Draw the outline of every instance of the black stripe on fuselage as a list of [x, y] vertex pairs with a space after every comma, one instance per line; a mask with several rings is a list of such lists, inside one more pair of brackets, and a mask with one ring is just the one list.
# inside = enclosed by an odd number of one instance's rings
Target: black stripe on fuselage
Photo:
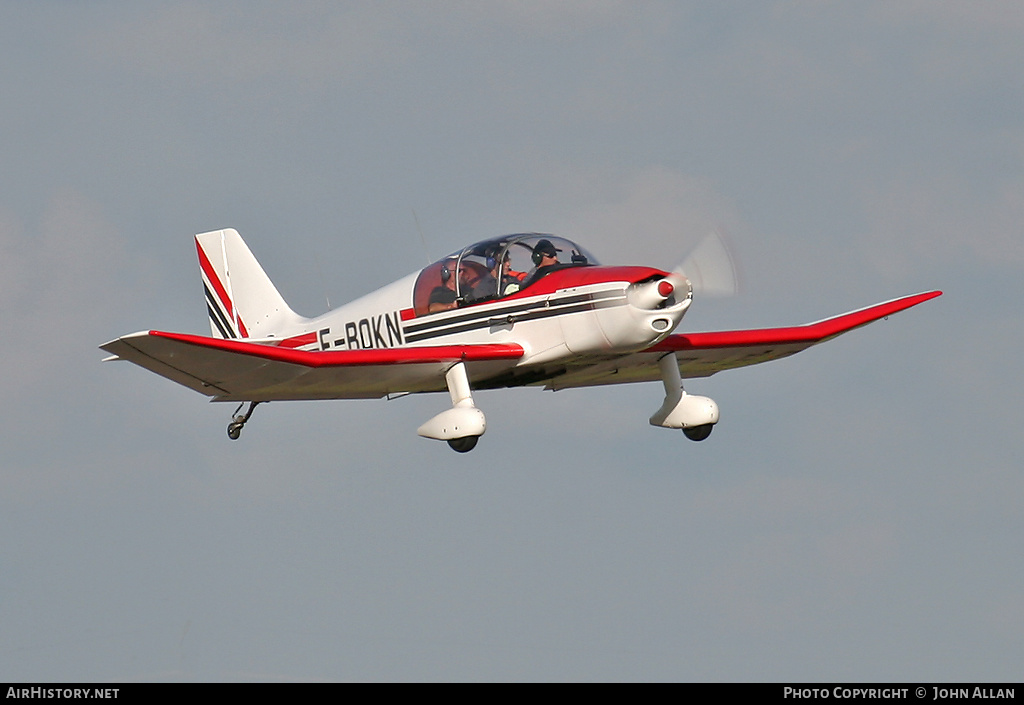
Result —
[[612, 289], [591, 293], [570, 295], [555, 299], [536, 299], [522, 303], [517, 302], [509, 304], [484, 308], [486, 304], [478, 308], [476, 304], [464, 314], [437, 319], [431, 316], [427, 320], [404, 326], [402, 330], [406, 333], [416, 333], [422, 331], [450, 326], [484, 317], [489, 318], [504, 316], [536, 308], [543, 308], [549, 306], [558, 306], [623, 296], [625, 295], [622, 289]]
[[[514, 322], [531, 321], [545, 318], [619, 306], [626, 304], [626, 297], [623, 291], [619, 289], [564, 297], [560, 299], [543, 300], [517, 306], [494, 308], [454, 317], [426, 324], [418, 324], [405, 328], [405, 338], [408, 343], [490, 327], [495, 320], [510, 316], [514, 317]], [[410, 333], [414, 329], [422, 332]]]

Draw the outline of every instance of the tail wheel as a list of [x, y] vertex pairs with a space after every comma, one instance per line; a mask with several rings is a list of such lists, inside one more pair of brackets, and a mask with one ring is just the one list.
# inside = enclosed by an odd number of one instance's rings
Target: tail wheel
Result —
[[479, 437], [480, 436], [468, 436], [460, 438], [450, 439], [447, 442], [452, 449], [459, 453], [467, 453], [476, 447]]
[[693, 441], [703, 441], [709, 437], [713, 429], [713, 424], [706, 424], [704, 425], [684, 428], [683, 431], [687, 438]]
[[231, 423], [228, 424], [227, 431], [228, 437], [232, 440], [237, 440], [240, 436], [241, 431], [251, 416], [256, 406], [264, 402], [256, 401], [251, 401], [249, 405], [248, 409], [244, 415], [238, 415], [245, 403], [243, 401], [236, 410]]

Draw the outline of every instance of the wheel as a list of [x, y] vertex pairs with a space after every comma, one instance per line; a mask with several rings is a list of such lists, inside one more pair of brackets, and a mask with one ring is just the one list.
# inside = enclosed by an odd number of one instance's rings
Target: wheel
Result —
[[229, 424], [227, 428], [227, 434], [231, 440], [236, 440], [240, 437], [240, 433], [242, 429], [242, 424], [234, 422]]
[[687, 438], [693, 441], [703, 441], [709, 437], [713, 429], [713, 424], [706, 424], [704, 425], [684, 428], [683, 431]]
[[457, 452], [464, 453], [471, 451], [477, 444], [479, 436], [468, 436], [466, 437], [451, 439], [447, 441], [450, 447]]

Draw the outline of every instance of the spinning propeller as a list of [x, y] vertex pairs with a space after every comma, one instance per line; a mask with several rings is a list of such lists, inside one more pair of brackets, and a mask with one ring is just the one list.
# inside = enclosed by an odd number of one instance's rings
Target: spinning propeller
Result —
[[715, 297], [727, 297], [737, 295], [740, 291], [739, 275], [735, 260], [723, 234], [716, 229], [707, 234], [671, 272], [683, 276], [689, 280], [695, 293], [702, 296]]

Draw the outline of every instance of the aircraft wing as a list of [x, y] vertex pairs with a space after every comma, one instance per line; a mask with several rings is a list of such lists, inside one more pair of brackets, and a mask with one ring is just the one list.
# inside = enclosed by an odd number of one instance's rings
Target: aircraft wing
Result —
[[119, 338], [100, 346], [115, 359], [127, 360], [219, 401], [256, 401], [361, 398], [377, 398], [390, 394], [447, 390], [445, 374], [454, 362], [465, 361], [471, 379], [492, 376], [514, 365], [525, 354], [522, 346], [511, 344], [493, 344], [395, 348], [346, 351], [304, 351], [271, 344], [156, 331], [144, 331]]
[[570, 371], [549, 381], [548, 388], [554, 389], [661, 380], [658, 362], [666, 353], [676, 353], [681, 375], [685, 378], [706, 377], [721, 371], [765, 362], [786, 357], [865, 325], [941, 295], [939, 290], [900, 298], [809, 324], [793, 327], [713, 332], [674, 334], [657, 344], [641, 352]]

